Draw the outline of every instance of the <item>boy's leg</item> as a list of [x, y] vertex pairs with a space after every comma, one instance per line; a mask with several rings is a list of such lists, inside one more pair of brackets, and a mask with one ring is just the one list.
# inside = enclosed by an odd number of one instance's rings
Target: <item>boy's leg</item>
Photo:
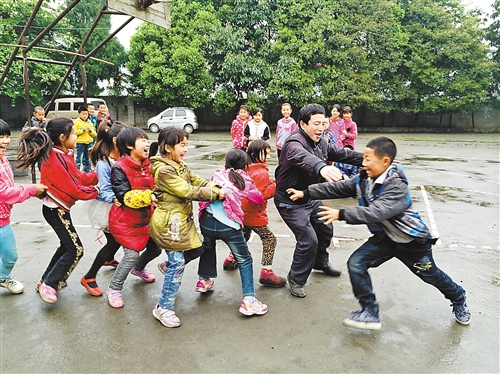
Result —
[[394, 254], [392, 250], [391, 241], [379, 236], [375, 235], [355, 251], [349, 258], [347, 264], [351, 283], [355, 297], [359, 300], [362, 310], [368, 310], [373, 316], [378, 316], [379, 312], [379, 308], [373, 290], [371, 279], [367, 269], [377, 267], [392, 258]]
[[400, 244], [395, 256], [402, 262], [416, 275], [425, 282], [434, 286], [450, 301], [455, 301], [465, 297], [465, 290], [451, 279], [448, 275], [438, 268], [433, 258], [431, 244], [422, 244], [413, 242], [408, 244]]
[[77, 149], [76, 158], [75, 162], [76, 160], [77, 169], [80, 170], [81, 170], [82, 160], [84, 153], [85, 148], [85, 144], [77, 143], [76, 147]]
[[84, 144], [83, 160], [82, 160], [84, 172], [88, 172], [87, 173], [91, 171], [91, 165], [89, 157], [89, 152], [90, 144]]
[[[52, 267], [46, 271], [43, 277], [43, 282], [56, 290], [60, 289], [78, 263], [84, 252], [84, 249], [79, 237], [72, 223], [70, 213], [58, 208], [49, 208], [44, 206], [42, 211], [45, 219], [54, 230], [60, 240], [61, 245], [51, 261]], [[56, 258], [61, 254], [59, 258]]]

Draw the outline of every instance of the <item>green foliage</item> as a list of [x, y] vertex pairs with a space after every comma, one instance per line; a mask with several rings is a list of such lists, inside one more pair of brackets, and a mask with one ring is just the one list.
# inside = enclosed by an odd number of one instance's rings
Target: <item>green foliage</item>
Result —
[[[12, 2], [0, 2], [0, 43], [11, 44], [18, 44], [21, 33], [34, 8], [36, 1], [32, 0], [19, 0]], [[64, 73], [65, 67], [57, 65], [28, 61], [28, 67], [30, 83], [30, 99], [33, 106], [44, 104], [43, 97], [54, 91], [60, 82], [60, 78]], [[0, 94], [5, 95], [13, 99], [25, 97], [23, 73], [23, 64], [21, 60], [15, 59], [3, 83], [0, 87]], [[26, 46], [53, 20], [53, 10], [49, 4], [43, 3], [26, 37]], [[48, 48], [61, 49], [66, 37], [60, 30], [56, 29], [47, 34], [39, 45]], [[29, 57], [50, 60], [57, 60], [61, 58], [61, 53], [32, 48], [27, 55]], [[0, 46], [0, 65], [5, 67], [14, 50], [12, 46]], [[17, 55], [21, 57], [21, 49]], [[4, 70], [0, 71], [3, 75]]]
[[489, 89], [490, 95], [497, 100], [492, 101], [498, 106], [500, 106], [500, 0], [495, 0], [492, 7], [493, 11], [491, 18], [492, 22], [487, 29], [487, 38], [490, 44], [493, 64], [491, 84]]

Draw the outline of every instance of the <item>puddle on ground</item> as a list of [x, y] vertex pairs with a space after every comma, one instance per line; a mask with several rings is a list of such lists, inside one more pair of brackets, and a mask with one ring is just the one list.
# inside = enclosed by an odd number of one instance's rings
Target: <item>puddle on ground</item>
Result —
[[428, 161], [431, 162], [463, 162], [465, 163], [469, 161], [465, 159], [457, 159], [438, 157], [433, 157], [413, 156], [415, 157], [404, 158], [405, 161], [410, 162]]
[[226, 153], [213, 153], [215, 154], [205, 155], [200, 158], [204, 160], [217, 161], [224, 161], [226, 156]]
[[[472, 196], [470, 193], [470, 191], [462, 188], [442, 186], [432, 186], [426, 185], [425, 188], [426, 192], [431, 196], [433, 200], [445, 203], [451, 200], [461, 202], [477, 205], [483, 207], [489, 207], [495, 205], [493, 202], [484, 200], [484, 197]], [[411, 188], [412, 191], [420, 191], [420, 186], [416, 186]], [[420, 196], [416, 193], [412, 193], [413, 200], [418, 201], [414, 196]]]
[[209, 145], [200, 145], [196, 144], [192, 146], [189, 146], [189, 148], [194, 149], [207, 147]]

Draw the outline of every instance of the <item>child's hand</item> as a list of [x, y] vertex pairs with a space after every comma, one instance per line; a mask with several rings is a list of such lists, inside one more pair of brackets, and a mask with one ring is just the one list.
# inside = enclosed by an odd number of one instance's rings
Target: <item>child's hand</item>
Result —
[[345, 135], [347, 134], [347, 130], [345, 128], [343, 131], [344, 136]]
[[36, 196], [38, 197], [42, 197], [45, 193], [45, 192], [48, 188], [48, 187], [42, 184], [37, 184], [35, 185], [36, 189]]
[[290, 188], [285, 191], [290, 195], [291, 195], [290, 198], [292, 201], [295, 201], [304, 197], [304, 192], [302, 191], [296, 190], [292, 188]]
[[122, 205], [117, 198], [114, 198], [113, 201], [114, 205], [118, 207], [121, 207]]
[[220, 189], [218, 197], [218, 200], [224, 200], [225, 198], [225, 194], [223, 190], [221, 189]]
[[154, 207], [157, 207], [158, 204], [158, 200], [154, 194], [151, 194], [151, 202]]
[[324, 224], [327, 225], [339, 219], [339, 211], [340, 210], [331, 208], [324, 206], [323, 206], [318, 207], [324, 211], [318, 213], [318, 216], [320, 216], [319, 220], [326, 221]]

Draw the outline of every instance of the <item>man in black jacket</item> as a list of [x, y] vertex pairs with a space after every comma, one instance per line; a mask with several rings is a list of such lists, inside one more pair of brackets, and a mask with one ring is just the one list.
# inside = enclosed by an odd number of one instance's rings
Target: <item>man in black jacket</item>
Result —
[[298, 119], [299, 129], [288, 138], [283, 146], [279, 161], [279, 165], [275, 172], [277, 185], [274, 200], [278, 212], [295, 236], [296, 242], [292, 265], [288, 277], [291, 294], [297, 297], [306, 297], [304, 286], [312, 269], [321, 270], [326, 274], [332, 276], [341, 276], [341, 271], [333, 268], [329, 261], [329, 255], [327, 251], [333, 235], [333, 224], [325, 225], [319, 218], [318, 213], [322, 204], [319, 200], [302, 199], [291, 201], [286, 189], [306, 190], [309, 185], [325, 181], [334, 182], [342, 179], [340, 171], [332, 165], [328, 165], [328, 161], [341, 162], [358, 166], [362, 164], [363, 154], [347, 149], [342, 149], [333, 144], [328, 143], [320, 137], [323, 133], [323, 123], [325, 119], [325, 109], [319, 104], [308, 104], [299, 110]]

